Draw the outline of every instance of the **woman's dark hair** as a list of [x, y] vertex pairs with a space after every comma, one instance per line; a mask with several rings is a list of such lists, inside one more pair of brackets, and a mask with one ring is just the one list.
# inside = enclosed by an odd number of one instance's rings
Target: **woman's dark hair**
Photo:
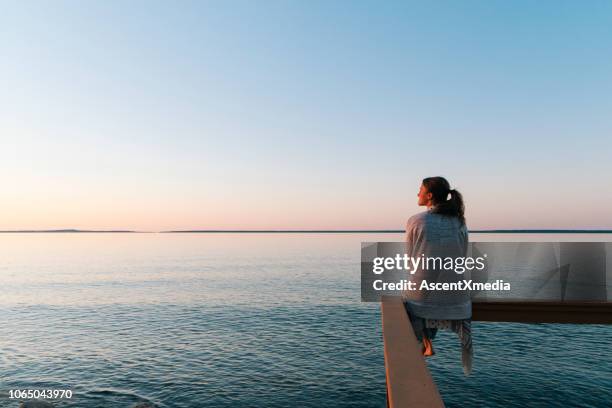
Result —
[[[458, 217], [461, 224], [465, 224], [464, 209], [463, 197], [456, 189], [450, 189], [450, 185], [446, 179], [442, 177], [431, 177], [423, 179], [422, 183], [428, 192], [432, 193], [432, 199], [434, 206], [433, 212], [440, 214]], [[450, 199], [448, 197], [450, 193]]]

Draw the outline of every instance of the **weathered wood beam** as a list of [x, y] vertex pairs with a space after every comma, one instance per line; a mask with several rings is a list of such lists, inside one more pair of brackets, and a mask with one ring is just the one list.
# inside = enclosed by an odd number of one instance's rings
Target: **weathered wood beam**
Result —
[[563, 323], [586, 324], [612, 324], [612, 302], [560, 302], [510, 301], [474, 301], [472, 307], [472, 320], [477, 321], [502, 322], [541, 323]]
[[431, 408], [444, 407], [444, 403], [428, 370], [421, 351], [421, 347], [415, 336], [411, 325], [401, 300], [397, 298], [384, 298], [381, 304], [385, 363], [387, 386], [387, 399], [388, 407], [393, 408], [429, 407]]

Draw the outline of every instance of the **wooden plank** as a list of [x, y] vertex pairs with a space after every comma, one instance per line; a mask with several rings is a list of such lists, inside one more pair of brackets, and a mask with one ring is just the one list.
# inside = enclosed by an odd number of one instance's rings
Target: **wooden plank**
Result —
[[612, 324], [612, 302], [554, 302], [512, 301], [474, 301], [472, 306], [473, 312], [472, 321], [505, 322], [538, 323], [563, 323], [586, 324]]
[[[397, 297], [385, 297], [381, 303], [384, 351], [387, 386], [387, 403], [389, 408], [434, 407], [444, 407], [444, 403], [428, 370], [421, 352], [421, 347], [415, 336], [401, 299]], [[472, 321], [536, 323], [612, 324], [612, 302], [544, 302], [522, 301], [474, 301]]]
[[430, 408], [444, 407], [444, 403], [428, 370], [421, 351], [421, 347], [415, 336], [402, 302], [399, 298], [384, 298], [381, 303], [384, 352], [387, 386], [387, 404], [391, 408], [432, 407]]

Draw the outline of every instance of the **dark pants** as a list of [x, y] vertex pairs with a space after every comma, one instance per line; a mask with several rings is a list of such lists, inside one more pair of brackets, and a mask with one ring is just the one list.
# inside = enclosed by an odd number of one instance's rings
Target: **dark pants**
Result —
[[409, 318], [416, 337], [419, 342], [422, 342], [424, 336], [432, 341], [437, 334], [438, 328], [427, 328], [425, 319], [413, 315], [409, 310], [408, 304], [404, 301], [404, 306], [407, 314]]

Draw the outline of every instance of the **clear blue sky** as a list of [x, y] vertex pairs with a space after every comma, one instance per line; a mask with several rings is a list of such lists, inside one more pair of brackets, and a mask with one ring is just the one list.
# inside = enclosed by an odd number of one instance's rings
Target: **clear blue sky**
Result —
[[155, 230], [175, 228], [402, 228], [408, 216], [417, 211], [416, 194], [422, 177], [442, 174], [465, 195], [469, 228], [612, 228], [612, 2], [517, 1], [381, 2], [370, 1], [68, 2], [3, 2], [0, 18], [0, 119], [2, 186], [0, 228], [126, 228]]

